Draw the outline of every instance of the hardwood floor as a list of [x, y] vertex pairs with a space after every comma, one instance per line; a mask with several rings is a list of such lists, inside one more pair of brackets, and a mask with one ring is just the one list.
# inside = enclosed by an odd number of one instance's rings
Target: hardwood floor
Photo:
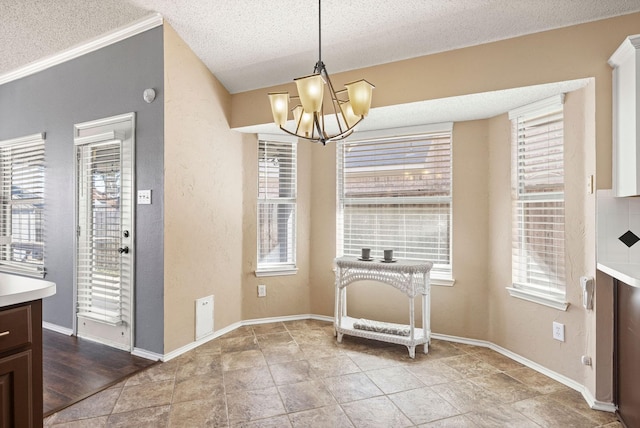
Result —
[[115, 384], [121, 380], [157, 362], [131, 355], [130, 353], [80, 338], [69, 336], [43, 329], [43, 366], [44, 388], [44, 413], [45, 417]]

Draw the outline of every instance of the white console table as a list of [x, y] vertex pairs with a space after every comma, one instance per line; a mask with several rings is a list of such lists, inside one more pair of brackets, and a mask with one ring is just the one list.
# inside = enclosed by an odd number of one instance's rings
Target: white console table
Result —
[[[363, 261], [350, 257], [335, 258], [336, 269], [335, 282], [336, 291], [335, 296], [335, 313], [334, 324], [339, 344], [344, 334], [393, 343], [407, 346], [411, 358], [415, 358], [415, 347], [424, 343], [424, 353], [427, 354], [431, 336], [430, 323], [430, 271], [432, 267], [432, 262], [399, 261], [394, 263], [385, 263], [378, 260], [368, 261]], [[353, 326], [358, 320], [347, 315], [347, 286], [357, 281], [369, 280], [380, 282], [390, 285], [401, 291], [409, 297], [409, 335], [407, 336], [357, 329]], [[422, 328], [415, 328], [414, 299], [419, 294], [422, 298]]]

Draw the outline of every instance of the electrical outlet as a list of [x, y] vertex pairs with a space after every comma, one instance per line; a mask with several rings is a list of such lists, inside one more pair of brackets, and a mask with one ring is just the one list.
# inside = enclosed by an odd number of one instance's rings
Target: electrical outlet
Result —
[[258, 285], [258, 297], [266, 297], [266, 285]]
[[564, 332], [565, 334], [565, 328], [564, 324], [556, 322], [553, 322], [553, 338], [556, 340], [563, 342], [565, 341]]

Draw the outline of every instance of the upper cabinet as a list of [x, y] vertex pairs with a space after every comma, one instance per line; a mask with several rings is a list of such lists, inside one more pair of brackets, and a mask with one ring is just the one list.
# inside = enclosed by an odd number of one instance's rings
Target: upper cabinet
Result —
[[613, 70], [613, 189], [616, 196], [640, 196], [640, 39], [640, 35], [628, 36], [608, 61]]

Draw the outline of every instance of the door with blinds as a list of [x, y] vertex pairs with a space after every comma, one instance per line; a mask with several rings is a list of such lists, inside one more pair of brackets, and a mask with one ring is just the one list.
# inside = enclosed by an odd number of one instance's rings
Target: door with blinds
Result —
[[109, 119], [76, 125], [75, 147], [76, 151], [76, 273], [75, 277], [76, 297], [76, 319], [77, 335], [128, 351], [132, 350], [133, 318], [133, 204], [134, 118], [132, 114]]

